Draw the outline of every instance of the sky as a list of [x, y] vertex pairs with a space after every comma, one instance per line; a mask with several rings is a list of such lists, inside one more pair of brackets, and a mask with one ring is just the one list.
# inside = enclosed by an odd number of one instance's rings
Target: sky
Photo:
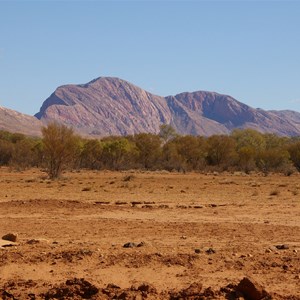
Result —
[[86, 83], [97, 77], [107, 76], [118, 77], [128, 81], [150, 92], [161, 96], [174, 95], [182, 92], [204, 90], [230, 95], [236, 99], [255, 108], [300, 110], [300, 1], [257, 1], [245, 0], [235, 1], [143, 0], [72, 1], [44, 0], [37, 1], [18, 0], [0, 0], [0, 105], [32, 115], [38, 112], [44, 100], [60, 85]]

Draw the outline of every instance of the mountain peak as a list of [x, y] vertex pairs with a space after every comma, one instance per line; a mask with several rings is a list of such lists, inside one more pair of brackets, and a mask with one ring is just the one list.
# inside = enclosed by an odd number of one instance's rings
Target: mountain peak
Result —
[[68, 85], [59, 87], [43, 104], [39, 113], [35, 116], [44, 121], [56, 120], [74, 127], [79, 131], [85, 134], [91, 134], [96, 131], [99, 135], [113, 135], [134, 134], [140, 132], [149, 132], [158, 133], [160, 124], [171, 122], [171, 114], [164, 98], [153, 95], [134, 85], [124, 80], [113, 77], [100, 77], [82, 85]]
[[[127, 85], [129, 84], [134, 86], [134, 85], [125, 80], [124, 80], [120, 78], [116, 77], [102, 76], [104, 77], [99, 77], [92, 80], [85, 84], [79, 85], [80, 86], [86, 86], [94, 85], [109, 84], [122, 84]], [[136, 87], [138, 88], [137, 85]]]
[[285, 118], [287, 114], [291, 117], [292, 113], [278, 114], [259, 109], [255, 109], [237, 100], [230, 96], [217, 93], [204, 91], [184, 92], [173, 96], [163, 97], [154, 95], [122, 79], [114, 77], [99, 77], [85, 84], [61, 86], [45, 101], [36, 117], [47, 122], [54, 120], [73, 127], [80, 133], [87, 135], [92, 135], [96, 132], [99, 136], [114, 135], [125, 135], [145, 132], [158, 133], [161, 124], [170, 124], [178, 133], [199, 135], [228, 134], [233, 128], [252, 128], [264, 132], [269, 132], [281, 135], [300, 135], [299, 122], [295, 122], [297, 115], [289, 120]]

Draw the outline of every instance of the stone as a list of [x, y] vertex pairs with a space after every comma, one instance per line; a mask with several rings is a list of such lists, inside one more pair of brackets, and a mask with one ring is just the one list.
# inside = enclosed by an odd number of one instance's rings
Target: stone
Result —
[[31, 239], [26, 242], [26, 244], [32, 245], [42, 243], [48, 243], [50, 242], [46, 239], [44, 239], [40, 238], [42, 239]]
[[270, 295], [268, 295], [268, 294], [263, 287], [258, 283], [252, 279], [248, 278], [249, 277], [244, 277], [240, 282], [237, 287], [237, 291], [241, 293], [244, 297], [245, 299], [250, 300], [260, 300]]
[[193, 208], [198, 209], [204, 208], [203, 207], [203, 205], [194, 205]]
[[213, 254], [217, 252], [212, 248], [210, 248], [205, 251], [207, 254]]
[[9, 234], [4, 234], [6, 235], [2, 236], [2, 239], [7, 241], [16, 242], [18, 237], [19, 236], [15, 233], [7, 233]]
[[2, 240], [1, 238], [0, 243], [0, 249], [3, 249], [7, 247], [12, 247], [18, 244], [16, 244], [16, 243], [5, 240]]
[[133, 201], [132, 200], [131, 205], [134, 206], [142, 204], [142, 202], [140, 201]]
[[58, 285], [60, 286], [55, 286], [48, 291], [45, 295], [45, 299], [79, 299], [78, 297], [80, 294], [80, 299], [90, 299], [99, 292], [98, 288], [83, 278], [75, 278], [73, 279], [68, 279], [65, 283]]
[[156, 288], [152, 285], [147, 283], [142, 283], [142, 284], [138, 286], [137, 290], [141, 291], [142, 292], [148, 293], [152, 293], [156, 294], [157, 292]]
[[181, 294], [184, 299], [195, 296], [198, 296], [200, 293], [202, 289], [202, 284], [197, 282], [194, 282], [187, 288], [182, 291]]
[[285, 264], [281, 267], [286, 271], [289, 269], [289, 266]]
[[279, 250], [285, 250], [289, 249], [289, 246], [286, 244], [282, 244], [274, 246]]
[[32, 240], [28, 240], [26, 243], [31, 245], [40, 243], [41, 242], [37, 239], [31, 239]]
[[194, 250], [196, 254], [200, 254], [201, 252], [201, 250], [197, 248]]
[[107, 286], [108, 289], [120, 289], [120, 287], [112, 283], [109, 283]]
[[137, 247], [142, 247], [146, 245], [146, 243], [142, 241], [142, 243], [141, 241], [138, 245], [137, 243]]
[[169, 205], [162, 204], [157, 207], [161, 209], [165, 209], [169, 208]]
[[132, 242], [127, 242], [129, 243], [125, 243], [123, 246], [123, 248], [132, 248], [137, 247], [137, 244]]

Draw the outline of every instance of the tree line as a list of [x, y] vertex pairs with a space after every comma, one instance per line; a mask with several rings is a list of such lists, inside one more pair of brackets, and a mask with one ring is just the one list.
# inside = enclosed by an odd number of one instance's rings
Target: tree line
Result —
[[43, 138], [34, 138], [15, 133], [0, 131], [0, 166], [9, 166], [19, 169], [38, 167], [46, 170], [50, 178], [58, 178], [65, 169], [79, 169], [83, 168], [97, 170], [107, 169], [112, 170], [125, 170], [132, 169], [177, 171], [181, 172], [194, 171], [242, 171], [246, 172], [257, 171], [266, 173], [271, 172], [280, 172], [288, 175], [300, 170], [300, 137], [283, 137], [272, 134], [264, 134], [252, 129], [236, 129], [229, 135], [213, 135], [209, 137], [186, 135], [178, 135], [170, 125], [162, 125], [159, 134], [143, 133], [121, 137], [116, 135], [99, 139], [86, 139], [78, 136], [69, 128], [63, 125], [52, 123], [42, 129]]

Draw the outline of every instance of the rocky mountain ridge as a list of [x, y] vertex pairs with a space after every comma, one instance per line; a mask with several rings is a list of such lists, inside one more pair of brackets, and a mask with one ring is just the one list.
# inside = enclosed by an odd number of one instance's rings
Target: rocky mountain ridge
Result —
[[59, 87], [43, 104], [40, 112], [35, 116], [44, 122], [55, 120], [74, 127], [80, 133], [91, 136], [124, 135], [146, 132], [157, 133], [161, 124], [170, 124], [179, 134], [207, 135], [218, 134], [229, 134], [233, 128], [251, 128], [264, 132], [269, 132], [281, 135], [293, 136], [300, 134], [300, 122], [296, 121], [296, 117], [291, 118], [285, 113], [255, 109], [238, 101], [231, 97], [213, 92], [199, 91], [190, 93], [186, 92], [173, 96], [163, 97], [152, 94], [128, 82], [118, 78], [106, 77], [100, 77], [86, 84], [80, 85], [67, 85]]
[[39, 113], [35, 115], [36, 117], [44, 122], [57, 121], [73, 127], [79, 132], [84, 134], [97, 136], [134, 134], [140, 132], [158, 132], [160, 124], [171, 122], [171, 115], [167, 103], [163, 97], [153, 95], [125, 81], [114, 78], [100, 78], [83, 85], [67, 85], [57, 88], [55, 92], [45, 101]]
[[274, 133], [279, 135], [294, 136], [300, 135], [300, 113], [292, 111], [269, 111], [253, 108], [229, 96], [207, 91], [186, 92], [173, 96], [162, 97], [148, 92], [122, 79], [110, 77], [100, 77], [86, 84], [74, 85], [65, 85], [58, 87], [50, 97], [45, 100], [35, 118], [7, 110], [5, 115], [0, 109], [0, 129], [12, 130], [28, 134], [40, 134], [39, 128], [44, 124], [54, 121], [73, 127], [80, 134], [91, 137], [99, 137], [111, 135], [129, 135], [144, 132], [158, 133], [161, 124], [170, 124], [179, 134], [203, 135], [208, 136], [214, 134], [229, 134], [234, 128], [251, 128], [263, 132]]

